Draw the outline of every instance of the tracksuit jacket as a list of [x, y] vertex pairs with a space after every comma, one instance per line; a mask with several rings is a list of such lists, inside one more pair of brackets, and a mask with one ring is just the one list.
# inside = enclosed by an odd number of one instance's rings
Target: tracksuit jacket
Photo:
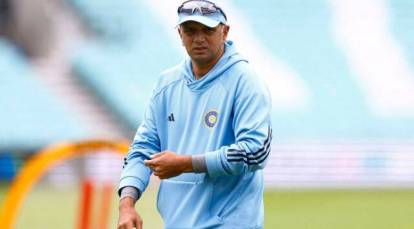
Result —
[[119, 190], [126, 186], [134, 186], [142, 193], [146, 189], [152, 172], [144, 163], [152, 154], [168, 150], [184, 155], [205, 155], [207, 173], [185, 173], [175, 177], [162, 180], [158, 191], [157, 208], [164, 221], [166, 228], [263, 228], [264, 209], [263, 202], [263, 169], [269, 156], [272, 137], [272, 130], [270, 121], [271, 103], [268, 90], [251, 69], [248, 62], [236, 52], [233, 42], [227, 41], [225, 45], [225, 52], [216, 65], [202, 79], [196, 80], [192, 71], [191, 60], [187, 59], [177, 66], [163, 73], [154, 89], [142, 123], [138, 129], [126, 159], [120, 182]]

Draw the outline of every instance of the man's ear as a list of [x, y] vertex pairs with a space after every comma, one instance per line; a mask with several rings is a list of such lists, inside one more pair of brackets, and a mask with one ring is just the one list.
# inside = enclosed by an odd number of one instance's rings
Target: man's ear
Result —
[[223, 38], [225, 42], [227, 39], [228, 34], [230, 29], [230, 26], [226, 25], [223, 25], [223, 31], [222, 29], [223, 34]]
[[180, 25], [177, 29], [179, 35], [181, 39], [182, 45], [184, 45], [182, 34]]

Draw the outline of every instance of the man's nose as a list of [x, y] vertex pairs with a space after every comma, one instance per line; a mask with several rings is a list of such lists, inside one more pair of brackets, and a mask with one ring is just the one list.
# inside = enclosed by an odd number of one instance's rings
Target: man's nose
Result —
[[197, 42], [204, 42], [205, 40], [205, 35], [201, 32], [197, 32], [194, 37], [194, 41]]

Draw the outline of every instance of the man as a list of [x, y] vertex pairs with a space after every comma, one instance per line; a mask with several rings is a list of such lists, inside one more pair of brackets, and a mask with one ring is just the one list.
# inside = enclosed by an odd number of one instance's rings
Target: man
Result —
[[263, 87], [245, 59], [240, 57], [231, 41], [226, 41], [229, 30], [226, 16], [222, 9], [211, 2], [203, 0], [191, 0], [183, 3], [178, 9], [178, 32], [190, 58], [174, 68], [162, 74], [154, 90], [143, 121], [137, 132], [126, 159], [118, 190], [121, 194], [118, 228], [142, 228], [142, 220], [134, 208], [134, 204], [148, 184], [151, 173], [161, 179], [158, 196], [157, 206], [167, 228], [262, 228], [264, 211], [263, 202], [263, 182], [262, 171], [269, 155], [272, 134], [270, 120], [271, 103], [267, 90]]

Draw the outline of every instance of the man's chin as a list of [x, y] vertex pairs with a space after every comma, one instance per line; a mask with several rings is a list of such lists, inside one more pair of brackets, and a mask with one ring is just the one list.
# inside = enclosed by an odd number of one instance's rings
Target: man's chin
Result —
[[207, 56], [203, 55], [192, 55], [191, 57], [194, 62], [202, 64], [204, 63], [208, 63], [209, 62], [209, 58]]

